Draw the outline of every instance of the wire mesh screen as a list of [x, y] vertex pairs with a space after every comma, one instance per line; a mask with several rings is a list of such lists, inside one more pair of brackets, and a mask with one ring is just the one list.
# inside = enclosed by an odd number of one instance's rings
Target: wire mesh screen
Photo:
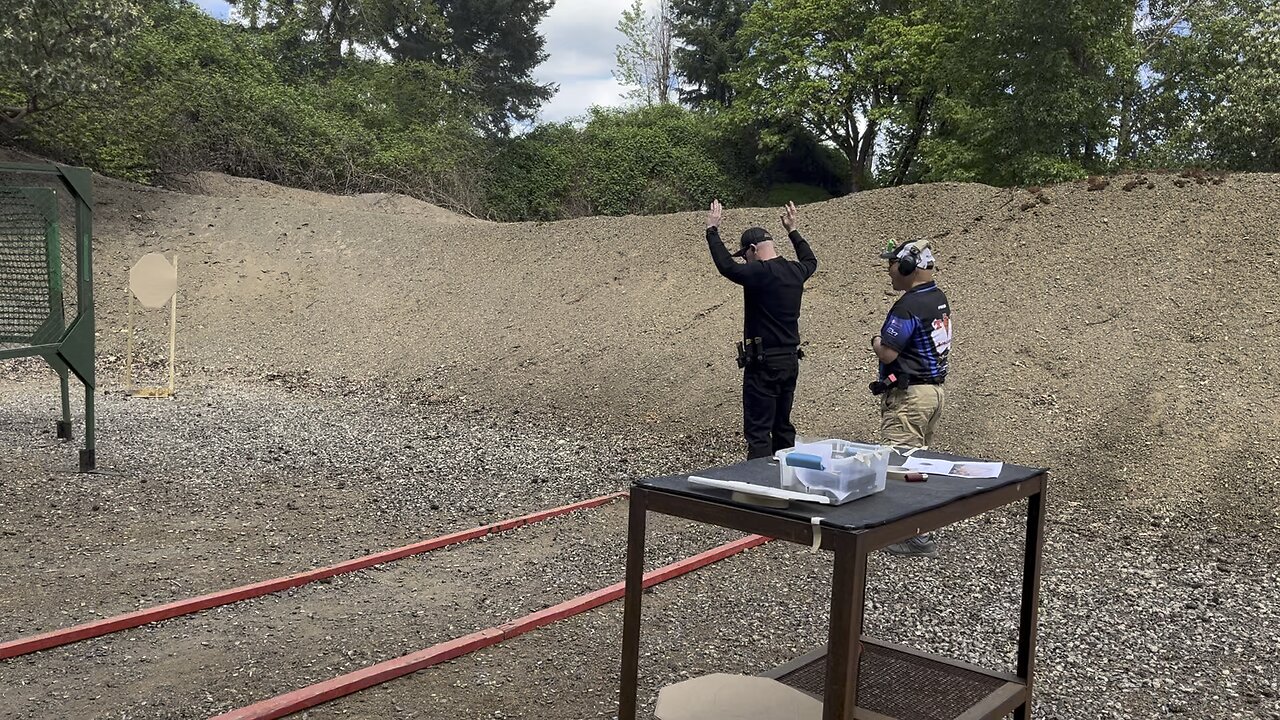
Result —
[[60, 285], [56, 213], [56, 196], [51, 188], [0, 187], [0, 343], [14, 347], [58, 341], [62, 330], [62, 315]]
[[78, 287], [77, 226], [77, 207], [74, 197], [56, 176], [38, 173], [2, 172], [0, 176], [0, 350], [18, 350], [26, 347], [60, 342], [64, 331], [77, 316]]

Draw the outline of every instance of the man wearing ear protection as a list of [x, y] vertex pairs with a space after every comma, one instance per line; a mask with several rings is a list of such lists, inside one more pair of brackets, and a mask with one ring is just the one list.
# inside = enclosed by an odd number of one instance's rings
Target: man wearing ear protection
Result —
[[[799, 318], [804, 283], [817, 269], [817, 259], [798, 229], [798, 212], [794, 203], [788, 203], [780, 219], [793, 245], [797, 260], [788, 260], [778, 255], [768, 231], [760, 227], [751, 227], [741, 235], [739, 251], [731, 255], [718, 235], [722, 209], [717, 199], [712, 203], [707, 222], [706, 236], [714, 264], [722, 276], [743, 287], [744, 307], [744, 339], [739, 345], [739, 366], [743, 368], [743, 426], [749, 459], [769, 456], [778, 450], [795, 446], [795, 430], [790, 418], [802, 352], [799, 348]], [[734, 257], [744, 258], [746, 263], [735, 262]]]
[[[890, 310], [879, 334], [872, 337], [871, 346], [879, 361], [879, 378], [870, 385], [872, 393], [881, 397], [881, 442], [900, 447], [925, 447], [929, 445], [944, 409], [946, 398], [944, 387], [952, 338], [951, 308], [946, 296], [934, 281], [935, 260], [928, 241], [922, 240], [888, 247], [879, 257], [886, 261], [893, 288], [903, 293]], [[937, 545], [931, 538], [919, 536], [887, 548], [891, 554], [937, 556]]]

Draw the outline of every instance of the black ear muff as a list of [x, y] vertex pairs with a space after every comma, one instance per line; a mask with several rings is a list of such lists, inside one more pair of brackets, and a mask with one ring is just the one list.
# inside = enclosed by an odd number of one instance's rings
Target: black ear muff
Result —
[[909, 244], [906, 252], [899, 257], [898, 262], [898, 268], [900, 273], [904, 276], [909, 276], [920, 268], [919, 262], [921, 253], [931, 245], [926, 239]]
[[918, 264], [918, 249], [912, 246], [909, 251], [900, 257], [898, 261], [898, 268], [901, 275], [908, 276], [916, 271]]

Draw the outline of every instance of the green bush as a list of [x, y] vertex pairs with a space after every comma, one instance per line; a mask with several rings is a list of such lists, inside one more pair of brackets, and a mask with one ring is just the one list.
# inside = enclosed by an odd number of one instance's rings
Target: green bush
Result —
[[798, 205], [824, 201], [833, 198], [832, 193], [825, 188], [813, 185], [798, 183], [782, 183], [767, 188], [753, 199], [753, 204], [769, 207], [781, 206], [788, 202], [794, 202]]
[[550, 220], [588, 215], [654, 214], [702, 208], [714, 197], [732, 205], [761, 199], [776, 204], [766, 188], [783, 186], [798, 201], [816, 199], [844, 184], [837, 154], [794, 125], [773, 123], [742, 125], [725, 113], [696, 112], [670, 105], [626, 110], [594, 108], [579, 122], [542, 124], [522, 136], [492, 141], [478, 129], [488, 109], [478, 106], [467, 72], [423, 62], [386, 62], [346, 57], [336, 66], [309, 61], [279, 35], [215, 20], [184, 0], [142, 0], [144, 24], [123, 48], [108, 88], [57, 109], [31, 116], [20, 138], [25, 147], [60, 161], [89, 166], [107, 175], [150, 184], [195, 170], [211, 170], [303, 188], [340, 193], [394, 191], [499, 220]]
[[616, 215], [666, 213], [701, 207], [717, 196], [726, 202], [736, 202], [746, 194], [746, 180], [741, 169], [726, 161], [723, 143], [716, 126], [695, 113], [676, 106], [661, 106], [628, 110], [594, 108], [580, 128], [569, 124], [544, 125], [523, 136], [506, 141], [493, 159], [487, 192], [488, 204], [492, 215], [503, 220], [548, 220], [583, 215]]
[[66, 162], [90, 166], [102, 173], [144, 183], [191, 170], [213, 170], [305, 188], [337, 192], [395, 190], [458, 206], [475, 205], [479, 193], [465, 185], [480, 182], [469, 169], [483, 163], [483, 142], [472, 123], [480, 111], [466, 100], [466, 74], [421, 63], [390, 64], [352, 59], [330, 77], [301, 82], [285, 80], [279, 63], [274, 62], [270, 36], [218, 21], [182, 0], [153, 0], [144, 6], [148, 22], [120, 60], [121, 81], [109, 92], [33, 117], [22, 138], [31, 149]]
[[578, 190], [580, 183], [576, 173], [579, 166], [580, 144], [580, 131], [567, 124], [543, 124], [525, 135], [501, 143], [490, 164], [485, 195], [488, 211], [496, 218], [504, 220], [553, 220], [589, 214], [582, 194]]

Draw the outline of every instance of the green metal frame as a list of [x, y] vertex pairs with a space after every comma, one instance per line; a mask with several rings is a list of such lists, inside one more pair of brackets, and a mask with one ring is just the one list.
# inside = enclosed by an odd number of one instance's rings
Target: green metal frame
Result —
[[[0, 163], [0, 177], [7, 173], [19, 173], [55, 177], [76, 203], [75, 229], [77, 306], [75, 316], [67, 326], [63, 311], [61, 252], [55, 203], [52, 217], [46, 216], [49, 228], [46, 238], [49, 245], [50, 320], [35, 336], [38, 343], [24, 348], [0, 350], [0, 359], [34, 356], [42, 357], [59, 375], [63, 418], [58, 425], [58, 437], [70, 438], [69, 378], [73, 373], [85, 387], [85, 441], [79, 457], [80, 471], [87, 472], [96, 468], [94, 396], [96, 385], [94, 365], [95, 349], [95, 329], [91, 253], [93, 204], [91, 170], [55, 164]], [[55, 336], [45, 339], [46, 328]]]

